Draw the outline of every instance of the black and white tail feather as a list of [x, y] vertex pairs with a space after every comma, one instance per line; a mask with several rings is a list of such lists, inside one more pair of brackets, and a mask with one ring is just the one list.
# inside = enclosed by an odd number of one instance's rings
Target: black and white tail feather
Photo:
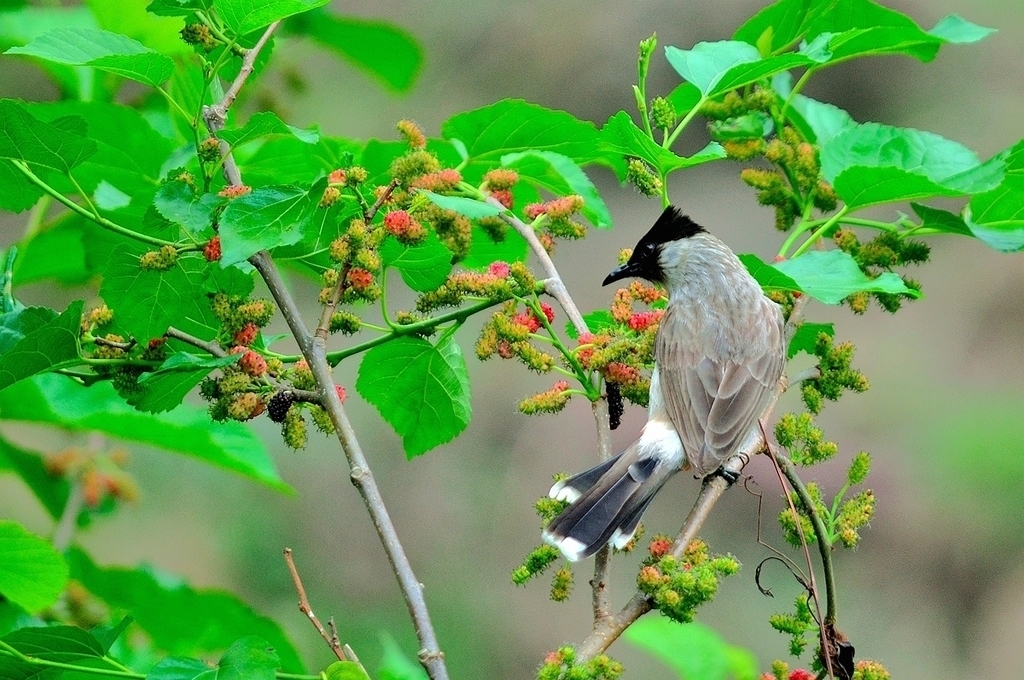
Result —
[[658, 456], [639, 457], [639, 440], [620, 454], [590, 469], [555, 484], [548, 493], [551, 498], [568, 501], [570, 505], [545, 528], [542, 539], [556, 547], [572, 562], [591, 556], [607, 543], [618, 549], [625, 547], [635, 534], [642, 515], [659, 489], [679, 467], [666, 465]]

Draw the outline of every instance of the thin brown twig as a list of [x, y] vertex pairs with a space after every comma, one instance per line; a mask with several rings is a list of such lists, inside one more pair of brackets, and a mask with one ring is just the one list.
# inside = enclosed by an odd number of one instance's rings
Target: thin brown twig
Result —
[[[559, 303], [579, 335], [590, 332], [582, 314], [569, 293], [553, 261], [531, 226], [523, 222], [494, 197], [488, 197], [487, 203], [502, 210], [500, 217], [524, 238], [539, 261], [545, 274], [545, 292]], [[607, 545], [599, 550], [595, 557], [594, 575], [590, 582], [592, 590], [592, 603], [595, 631], [609, 623], [613, 616], [608, 583], [612, 549]], [[591, 403], [598, 440], [598, 453], [601, 461], [607, 460], [612, 454], [608, 404], [605, 397]]]
[[[225, 127], [228, 109], [232, 106], [240, 91], [253, 71], [254, 64], [259, 54], [281, 22], [276, 21], [269, 25], [255, 45], [245, 53], [239, 73], [224, 94], [220, 102], [202, 108], [202, 118], [212, 137], [214, 137]], [[229, 147], [225, 142], [221, 141], [220, 147], [223, 158], [223, 172], [229, 185], [236, 186], [242, 185], [241, 175]]]
[[343, 651], [333, 625], [333, 617], [329, 623], [333, 632], [329, 634], [313, 612], [301, 579], [294, 561], [291, 548], [284, 548], [283, 555], [299, 598], [298, 607], [301, 613], [306, 616], [340, 661], [348, 660]]
[[[830, 655], [827, 650], [829, 648], [826, 631], [823, 621], [816, 578], [807, 540], [802, 525], [801, 518], [786, 487], [781, 460], [769, 445], [768, 454], [778, 477], [780, 486], [784, 494], [795, 524], [805, 558], [809, 579], [809, 591], [815, 605], [821, 643], [822, 654], [829, 677], [834, 678]], [[809, 504], [804, 507], [812, 507], [814, 501], [808, 498]]]
[[393, 179], [381, 193], [377, 198], [375, 202], [368, 210], [364, 211], [364, 219], [366, 223], [371, 222], [379, 210], [388, 200], [392, 194], [399, 186], [399, 180]]
[[94, 343], [99, 346], [105, 346], [125, 351], [129, 351], [137, 345], [137, 341], [134, 338], [130, 338], [128, 342], [110, 340], [101, 336], [97, 336], [92, 339]]
[[[448, 674], [443, 654], [439, 646], [420, 583], [413, 571], [358, 441], [335, 389], [330, 367], [326, 361], [326, 339], [313, 335], [304, 323], [296, 302], [284, 282], [270, 254], [264, 249], [248, 258], [269, 289], [314, 376], [321, 405], [330, 415], [337, 436], [350, 466], [350, 477], [360, 493], [374, 524], [407, 604], [421, 647], [418, 658], [432, 680], [448, 680]], [[227, 112], [251, 71], [257, 55], [280, 23], [276, 22], [269, 26], [256, 44], [245, 56], [242, 69], [220, 103], [203, 109], [203, 118], [212, 134], [223, 128]], [[232, 185], [242, 184], [240, 172], [226, 146], [222, 144], [225, 176]]]
[[264, 280], [274, 298], [315, 378], [322, 406], [330, 415], [335, 431], [349, 464], [351, 480], [361, 495], [373, 522], [407, 604], [420, 644], [418, 659], [432, 680], [447, 680], [448, 676], [443, 653], [440, 649], [423, 593], [423, 587], [414, 573], [383, 500], [367, 460], [335, 389], [331, 369], [326, 360], [326, 347], [324, 339], [314, 336], [305, 325], [296, 303], [267, 251], [260, 251], [248, 259]]
[[176, 339], [201, 349], [218, 358], [223, 358], [230, 355], [215, 342], [203, 340], [178, 329], [173, 327], [168, 327], [164, 334], [165, 337]]

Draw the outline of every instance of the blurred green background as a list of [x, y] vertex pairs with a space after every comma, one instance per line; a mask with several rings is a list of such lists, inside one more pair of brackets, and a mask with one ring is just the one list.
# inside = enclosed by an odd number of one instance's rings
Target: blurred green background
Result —
[[[813, 473], [829, 489], [839, 486], [844, 463], [859, 449], [873, 452], [878, 513], [857, 551], [838, 554], [839, 623], [862, 657], [883, 661], [896, 678], [1024, 678], [1024, 559], [1024, 260], [960, 237], [932, 238], [933, 261], [918, 273], [926, 297], [892, 317], [874, 308], [863, 317], [815, 303], [807, 310], [810, 321], [835, 321], [837, 338], [856, 342], [856, 364], [872, 381], [872, 390], [827, 407], [819, 422], [840, 445], [841, 459]], [[587, 403], [579, 399], [560, 415], [528, 418], [515, 411], [517, 400], [551, 383], [511, 364], [469, 359], [475, 419], [457, 441], [407, 463], [397, 437], [351, 388], [348, 408], [426, 594], [454, 678], [530, 678], [546, 650], [582, 639], [590, 628], [589, 562], [577, 569], [577, 593], [566, 605], [548, 601], [545, 580], [519, 589], [508, 575], [539, 538], [532, 502], [547, 490], [552, 472], [582, 469], [594, 460], [595, 432]], [[255, 83], [243, 106], [249, 111], [270, 106], [295, 126], [317, 125], [333, 136], [394, 138], [394, 121], [412, 117], [432, 136], [450, 114], [516, 96], [600, 123], [620, 109], [632, 109], [636, 43], [656, 31], [661, 44], [688, 47], [698, 41], [722, 39], [766, 3], [740, 0], [543, 2], [423, 2], [383, 0], [373, 3], [334, 2], [333, 12], [395, 22], [420, 40], [427, 56], [421, 77], [409, 95], [396, 95], [308, 42], [279, 43], [271, 69]], [[138, 478], [142, 498], [78, 537], [101, 565], [150, 563], [185, 576], [196, 586], [226, 588], [283, 624], [313, 668], [329, 663], [330, 653], [300, 612], [280, 551], [292, 547], [317, 614], [336, 617], [341, 635], [372, 668], [380, 652], [379, 631], [389, 631], [412, 656], [416, 648], [411, 623], [371, 524], [334, 442], [314, 436], [307, 451], [289, 452], [270, 422], [255, 421], [295, 495], [280, 495], [190, 459], [135, 447], [129, 469]], [[1018, 0], [901, 0], [886, 3], [928, 27], [952, 11], [1000, 31], [976, 46], [946, 46], [930, 65], [902, 57], [874, 58], [834, 67], [811, 83], [805, 93], [846, 108], [855, 118], [926, 129], [966, 144], [985, 158], [1024, 136], [1024, 5]], [[753, 583], [754, 565], [769, 553], [755, 542], [757, 498], [737, 488], [725, 496], [702, 534], [716, 551], [734, 553], [746, 566], [698, 616], [731, 643], [752, 649], [763, 665], [786, 654], [786, 640], [767, 626], [768, 614], [788, 609], [799, 587], [780, 568], [767, 566], [764, 580], [777, 597], [763, 597]], [[759, 207], [728, 161], [676, 175], [672, 200], [739, 252], [774, 254], [780, 242], [769, 210]], [[659, 205], [616, 183], [609, 171], [591, 171], [616, 221], [616, 228], [558, 248], [556, 261], [579, 305], [586, 310], [608, 305], [611, 293], [598, 285], [621, 247], [631, 246], [659, 212]], [[0, 96], [47, 101], [57, 94], [40, 71], [23, 59], [1, 58]], [[676, 531], [699, 486], [681, 474], [661, 495], [646, 517], [649, 531]], [[0, 477], [0, 513], [45, 536], [51, 529], [48, 518], [18, 480]], [[766, 541], [782, 545], [774, 518], [782, 504], [776, 479], [763, 459], [748, 467], [765, 497]], [[622, 642], [610, 651], [627, 665], [627, 678], [668, 677], [667, 668]], [[89, 292], [32, 285], [18, 292], [25, 301], [55, 305]], [[621, 604], [633, 591], [634, 557], [613, 564], [614, 601]], [[658, 52], [647, 90], [652, 96], [669, 91], [679, 80]], [[614, 434], [616, 446], [628, 445], [645, 419], [634, 407]], [[18, 240], [26, 217], [0, 213], [2, 245]], [[293, 282], [313, 319], [316, 289], [303, 280]], [[337, 382], [352, 387], [357, 364], [351, 360], [337, 369]], [[685, 154], [704, 145], [699, 125], [681, 143]], [[39, 436], [33, 430], [9, 428], [3, 432], [19, 442]], [[467, 326], [460, 338], [471, 347], [475, 330]], [[794, 394], [781, 407], [799, 408]]]

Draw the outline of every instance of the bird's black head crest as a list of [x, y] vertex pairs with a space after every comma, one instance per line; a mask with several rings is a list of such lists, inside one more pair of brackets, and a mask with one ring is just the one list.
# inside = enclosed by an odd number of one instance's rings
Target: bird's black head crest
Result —
[[660, 246], [666, 243], [691, 237], [706, 230], [673, 206], [668, 206], [648, 232], [638, 242], [628, 262], [613, 271], [605, 280], [603, 285], [626, 277], [635, 276], [656, 282], [662, 282], [663, 276], [659, 262]]

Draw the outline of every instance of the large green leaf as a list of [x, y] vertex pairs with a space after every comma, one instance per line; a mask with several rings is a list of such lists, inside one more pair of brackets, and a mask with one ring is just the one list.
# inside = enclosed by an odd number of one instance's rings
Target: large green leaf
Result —
[[798, 292], [802, 290], [794, 280], [775, 267], [763, 261], [757, 256], [753, 254], [739, 254], [738, 257], [747, 269], [750, 274], [762, 287], [766, 291], [780, 290]]
[[[85, 134], [96, 143], [96, 152], [74, 169], [74, 177], [86, 192], [93, 192], [104, 182], [131, 198], [134, 207], [133, 214], [142, 214], [149, 205], [150, 198], [160, 180], [162, 167], [172, 152], [172, 143], [156, 131], [138, 111], [129, 107], [103, 102], [66, 101], [46, 104], [31, 104], [27, 108], [31, 114], [41, 120], [54, 124], [63, 117], [74, 116], [85, 121]], [[74, 186], [67, 186], [68, 193], [78, 193]]]
[[528, 245], [525, 239], [516, 231], [510, 228], [506, 232], [503, 240], [497, 241], [493, 240], [491, 236], [479, 226], [473, 226], [469, 255], [459, 263], [464, 267], [474, 269], [488, 266], [493, 262], [500, 261], [508, 263], [525, 261], [528, 253]]
[[428, 238], [423, 242], [414, 246], [405, 246], [390, 238], [381, 246], [380, 253], [384, 266], [398, 269], [405, 283], [415, 291], [424, 292], [436, 290], [446, 280], [452, 269], [452, 254], [443, 244], [433, 232], [428, 232]]
[[[0, 13], [0, 50], [13, 46], [22, 46], [53, 28], [66, 27], [98, 28], [96, 19], [87, 7], [83, 6], [27, 6], [9, 9]], [[63, 96], [74, 98], [88, 98], [94, 95], [95, 80], [92, 71], [78, 67], [67, 66], [51, 62], [40, 62], [39, 66], [53, 79]]]
[[58, 316], [57, 312], [47, 307], [22, 307], [16, 304], [15, 309], [0, 315], [0, 355], [4, 355], [28, 334], [53, 322]]
[[790, 341], [787, 352], [787, 356], [790, 360], [798, 353], [802, 351], [807, 353], [812, 354], [820, 334], [824, 333], [831, 337], [834, 337], [834, 325], [831, 323], [815, 323], [805, 322], [800, 324]]
[[446, 139], [459, 141], [465, 148], [467, 159], [463, 173], [469, 181], [476, 181], [487, 170], [500, 165], [501, 157], [507, 154], [532, 150], [556, 152], [582, 165], [600, 159], [603, 155], [599, 147], [599, 132], [592, 122], [580, 120], [565, 111], [554, 110], [520, 100], [503, 100], [491, 105], [457, 114], [442, 124], [442, 134]]
[[315, 144], [319, 139], [319, 134], [314, 130], [305, 130], [288, 125], [281, 120], [275, 113], [268, 111], [262, 111], [252, 115], [243, 127], [226, 129], [218, 133], [219, 137], [235, 148], [255, 140], [271, 136], [292, 136], [301, 141], [310, 144]]
[[88, 66], [113, 73], [156, 87], [169, 79], [175, 66], [172, 59], [146, 47], [137, 41], [120, 34], [90, 28], [61, 27], [53, 29], [35, 39], [23, 47], [12, 47], [5, 53], [26, 55], [65, 65]]
[[43, 194], [42, 189], [28, 181], [24, 174], [10, 162], [6, 160], [0, 160], [0, 186], [3, 186], [3, 191], [0, 191], [0, 209], [15, 212], [21, 212], [33, 206]]
[[228, 26], [239, 36], [243, 35], [264, 27], [276, 21], [321, 7], [330, 0], [217, 0], [216, 7], [218, 13]]
[[632, 625], [625, 631], [624, 637], [628, 642], [649, 652], [675, 671], [680, 680], [755, 680], [758, 673], [757, 658], [747, 650], [727, 644], [714, 630], [697, 622], [681, 624], [662, 617], [645, 617]]
[[281, 666], [281, 662], [274, 648], [265, 640], [256, 636], [249, 636], [238, 640], [231, 645], [221, 658], [218, 665], [217, 680], [274, 680], [276, 675], [275, 671]]
[[920, 228], [926, 233], [950, 233], [968, 236], [973, 236], [973, 233], [962, 217], [951, 212], [912, 202], [910, 206], [921, 220]]
[[201, 194], [192, 186], [182, 181], [171, 181], [162, 185], [155, 195], [154, 204], [155, 208], [165, 219], [180, 225], [192, 236], [213, 236], [212, 221], [214, 210], [226, 201], [213, 193]]
[[420, 337], [403, 337], [370, 350], [360, 364], [356, 387], [360, 394], [380, 412], [402, 438], [405, 451], [410, 459], [452, 439], [465, 429], [471, 418], [470, 392], [467, 370], [460, 346], [447, 334], [435, 345]]
[[120, 247], [111, 255], [99, 292], [109, 307], [114, 311], [116, 328], [142, 342], [162, 336], [172, 324], [180, 330], [203, 337], [211, 337], [219, 329], [220, 323], [213, 314], [205, 284], [216, 264], [209, 263], [200, 255], [182, 256], [169, 270], [163, 271], [140, 269], [138, 256], [131, 248]]
[[331, 664], [324, 672], [325, 676], [325, 680], [370, 680], [369, 676], [360, 664], [352, 661], [338, 661]]
[[169, 18], [160, 18], [146, 11], [147, 0], [87, 0], [87, 4], [102, 29], [130, 37], [163, 54], [175, 57], [193, 53], [193, 48], [181, 40], [180, 32], [182, 25], [180, 21]]
[[612, 224], [611, 216], [598, 191], [582, 169], [571, 158], [555, 152], [530, 150], [506, 155], [501, 158], [502, 166], [515, 168], [522, 179], [556, 195], [576, 194], [584, 198], [584, 207], [581, 213], [597, 228], [610, 228]]
[[127, 403], [141, 411], [155, 413], [172, 410], [182, 403], [186, 395], [204, 379], [211, 371], [232, 364], [240, 358], [240, 354], [231, 355], [226, 357], [200, 357], [184, 352], [171, 355], [156, 371], [143, 374], [138, 381], [142, 391], [127, 396]]
[[806, 33], [810, 25], [824, 12], [835, 4], [835, 0], [780, 0], [762, 9], [737, 29], [733, 36], [735, 40], [741, 40], [759, 48], [763, 46], [765, 54], [784, 49], [799, 41]]
[[655, 168], [659, 174], [665, 174], [684, 168], [723, 158], [726, 154], [723, 148], [718, 142], [712, 141], [704, 149], [689, 157], [682, 157], [656, 143], [637, 126], [627, 112], [619, 111], [608, 120], [601, 131], [602, 148], [606, 154], [612, 154], [618, 157], [634, 157], [642, 159]]
[[1009, 150], [1005, 158], [1007, 172], [1002, 182], [995, 189], [972, 196], [965, 216], [967, 225], [973, 234], [991, 247], [1003, 251], [1016, 251], [1024, 249], [1024, 140]]
[[46, 313], [35, 312], [30, 331], [11, 345], [0, 357], [0, 390], [37, 374], [74, 363], [78, 359], [80, 351], [78, 338], [83, 304], [81, 300], [72, 303], [62, 314], [42, 324], [38, 323]]
[[49, 542], [28, 532], [19, 523], [0, 519], [0, 595], [14, 602], [29, 612], [36, 612], [54, 603], [63, 591], [68, 579], [68, 567], [64, 559]]
[[802, 95], [798, 95], [791, 101], [791, 107], [799, 114], [799, 118], [793, 117], [791, 111], [791, 118], [808, 140], [817, 143], [822, 146], [826, 145], [837, 135], [849, 127], [858, 125], [847, 112], [831, 104], [817, 101]]
[[139, 626], [147, 633], [155, 647], [171, 654], [194, 655], [224, 649], [241, 635], [258, 635], [275, 648], [285, 669], [293, 672], [302, 670], [302, 664], [294, 647], [277, 624], [270, 619], [259, 614], [235, 596], [223, 590], [193, 588], [180, 578], [149, 566], [133, 568], [97, 566], [83, 550], [72, 548], [67, 555], [72, 577], [80, 581], [85, 588], [112, 607], [130, 612]]
[[[104, 670], [122, 674], [124, 666], [110, 659], [105, 658], [105, 650], [101, 642], [87, 631], [73, 626], [34, 626], [16, 630], [0, 638], [6, 645], [22, 654], [47, 662], [59, 664], [70, 664], [92, 668], [102, 676]], [[41, 670], [39, 665], [20, 661], [15, 657], [4, 655], [0, 660], [0, 677], [16, 680], [47, 680], [60, 677], [93, 677], [91, 675], [66, 674], [60, 671], [56, 673], [49, 669]]]
[[64, 120], [60, 126], [43, 122], [35, 118], [18, 102], [5, 99], [0, 101], [0, 158], [21, 160], [31, 165], [47, 168], [66, 174], [96, 151], [96, 143], [84, 135], [84, 120]]
[[824, 143], [821, 152], [822, 174], [832, 183], [840, 197], [853, 209], [881, 203], [924, 198], [930, 196], [955, 196], [986, 191], [998, 186], [1004, 175], [1004, 160], [998, 156], [983, 164], [967, 147], [932, 133], [906, 128], [899, 128], [873, 123], [847, 126]]
[[213, 423], [204, 410], [184, 405], [170, 412], [152, 416], [141, 413], [125, 403], [108, 383], [98, 383], [86, 388], [60, 375], [42, 375], [32, 380], [24, 381], [0, 392], [0, 414], [7, 420], [45, 424], [77, 431], [94, 431], [187, 455], [239, 474], [281, 491], [290, 490], [277, 473], [273, 462], [262, 443], [247, 427], [239, 423]]
[[862, 291], [904, 294], [916, 298], [920, 297], [920, 293], [907, 287], [899, 276], [891, 272], [886, 272], [875, 278], [870, 278], [863, 273], [852, 256], [838, 249], [826, 251], [811, 251], [793, 259], [780, 262], [772, 265], [796, 282], [802, 291], [827, 304], [837, 304], [853, 293]]
[[292, 185], [263, 187], [230, 202], [221, 214], [220, 227], [222, 250], [221, 265], [225, 267], [245, 260], [260, 250], [295, 244], [303, 238], [305, 230], [310, 224], [326, 186], [326, 179], [321, 179], [309, 191]]
[[56, 520], [60, 517], [66, 506], [71, 486], [65, 478], [51, 474], [47, 469], [42, 454], [23, 449], [0, 437], [0, 472], [9, 471], [17, 475], [32, 492], [51, 517]]
[[319, 10], [291, 18], [286, 25], [289, 30], [308, 36], [335, 52], [395, 91], [406, 92], [411, 88], [419, 74], [423, 63], [423, 50], [412, 35], [393, 24], [351, 17], [336, 16], [324, 10]]

